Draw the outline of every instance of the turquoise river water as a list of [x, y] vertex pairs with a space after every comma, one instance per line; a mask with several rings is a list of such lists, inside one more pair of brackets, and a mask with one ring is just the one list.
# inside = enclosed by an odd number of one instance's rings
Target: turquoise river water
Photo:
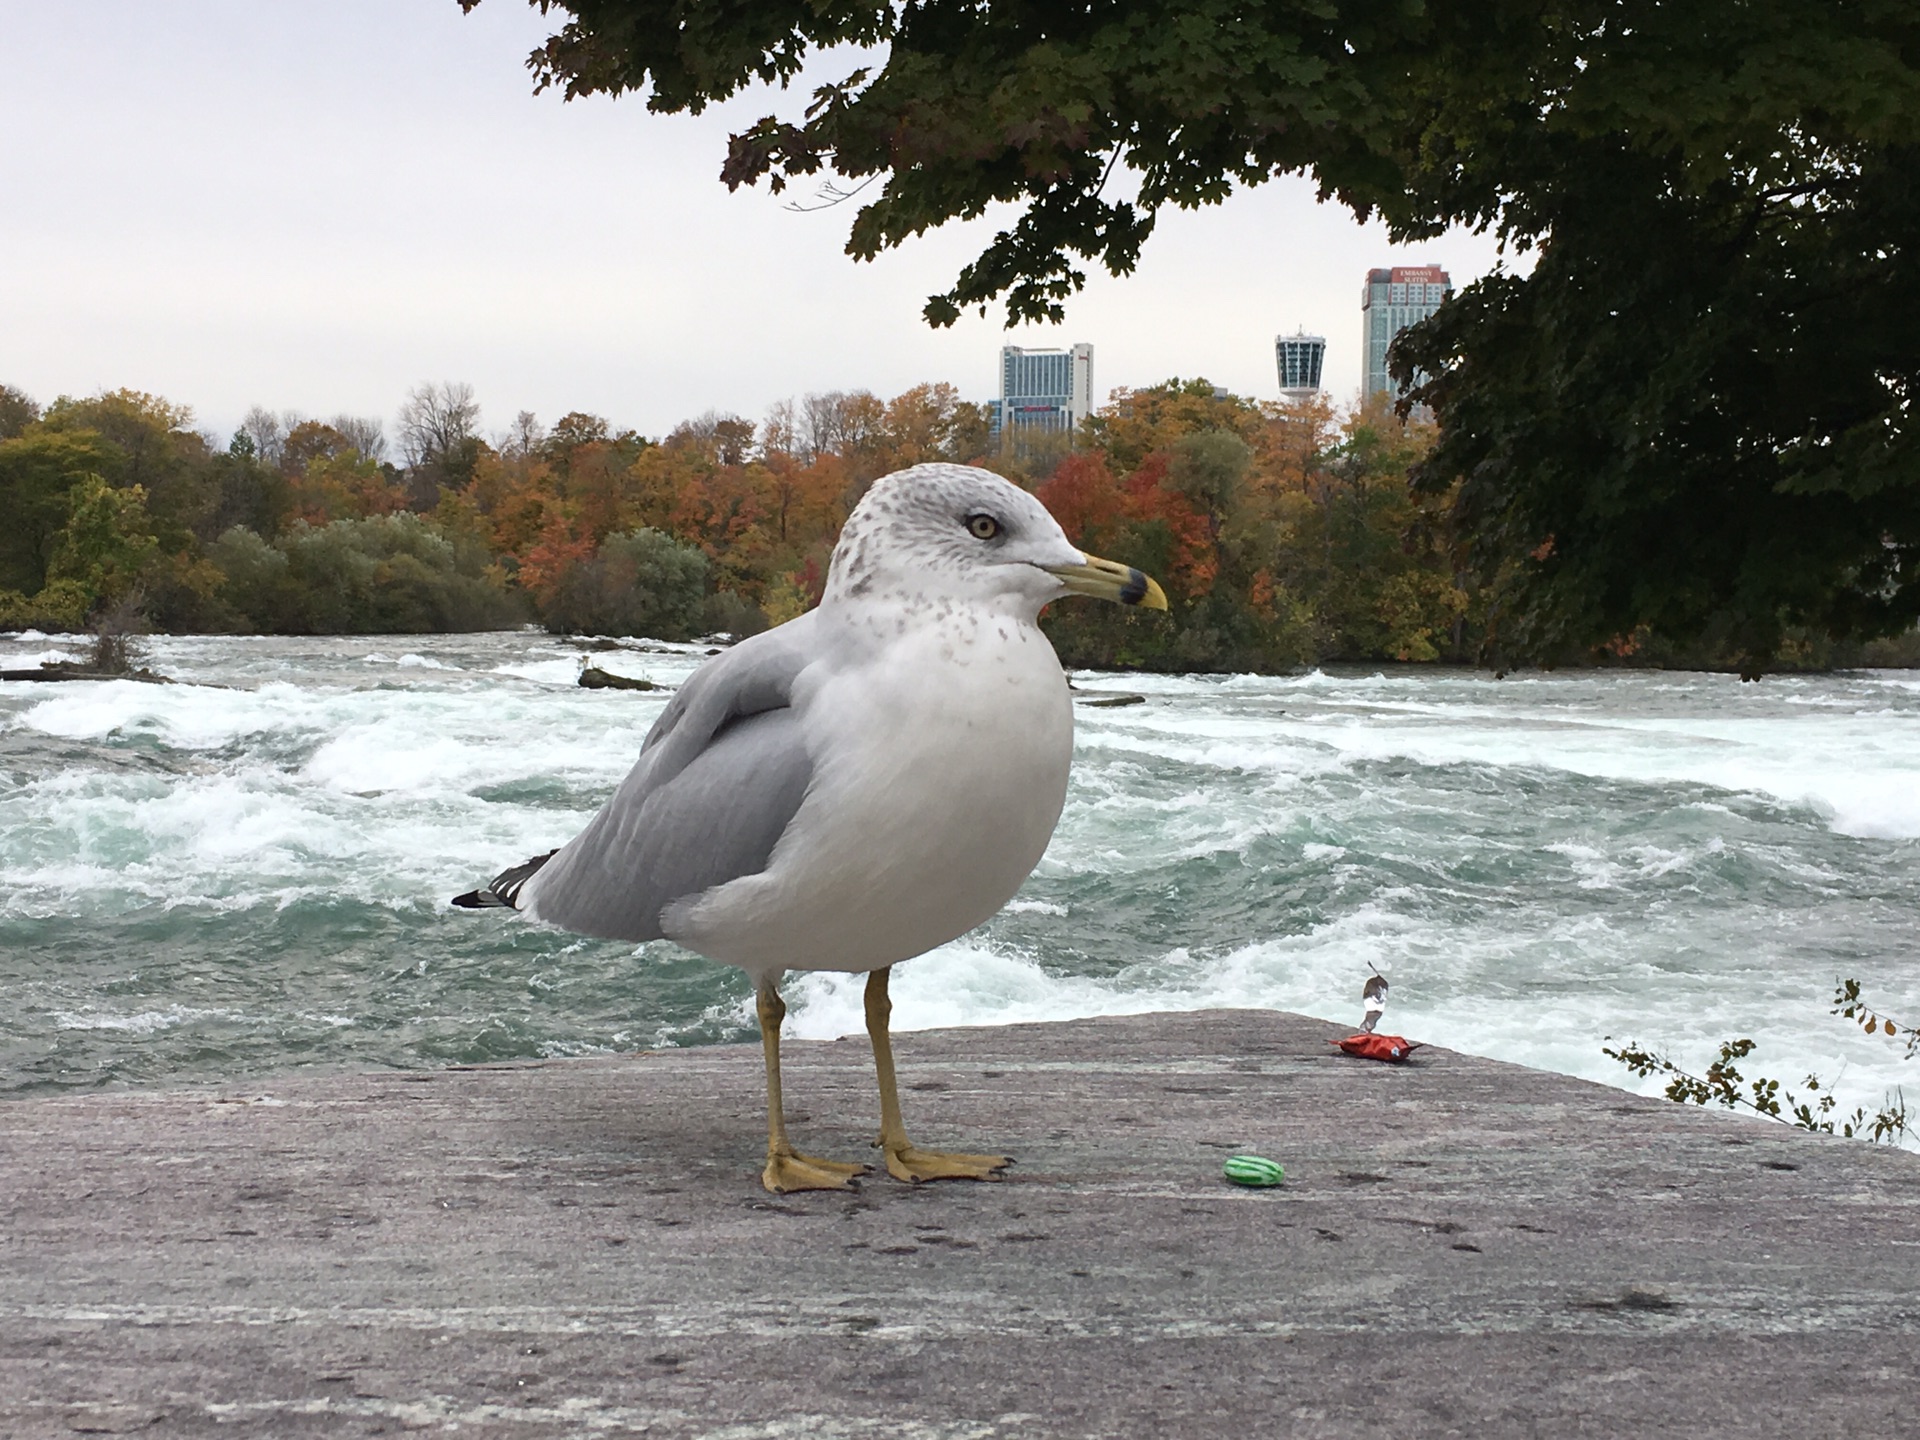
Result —
[[[987, 927], [896, 972], [895, 1023], [905, 1029], [1213, 1006], [1270, 1006], [1355, 1021], [1369, 964], [1393, 981], [1387, 1030], [1472, 1052], [1648, 1090], [1600, 1053], [1607, 1036], [1636, 1038], [1701, 1064], [1722, 1037], [1752, 1035], [1757, 1067], [1792, 1083], [1813, 1069], [1869, 1109], [1920, 1064], [1827, 1012], [1836, 977], [1857, 976], [1892, 1015], [1920, 1017], [1920, 672], [1869, 671], [1743, 684], [1715, 674], [1589, 672], [1511, 677], [1411, 668], [1280, 677], [1079, 677], [1083, 686], [1145, 693], [1139, 706], [1080, 710], [1073, 790], [1049, 855], [1018, 898]], [[743, 977], [670, 946], [591, 941], [445, 903], [499, 868], [568, 839], [626, 771], [664, 696], [576, 687], [581, 648], [528, 632], [455, 637], [153, 639], [147, 663], [184, 683], [0, 684], [0, 1095], [251, 1078], [295, 1067], [420, 1066], [745, 1039], [755, 1034]], [[792, 1031], [826, 1037], [860, 1028], [857, 979], [806, 975], [789, 983]], [[630, 645], [592, 657], [603, 666], [673, 685], [700, 660], [699, 648]], [[0, 668], [71, 653], [71, 641], [31, 636], [0, 642]]]

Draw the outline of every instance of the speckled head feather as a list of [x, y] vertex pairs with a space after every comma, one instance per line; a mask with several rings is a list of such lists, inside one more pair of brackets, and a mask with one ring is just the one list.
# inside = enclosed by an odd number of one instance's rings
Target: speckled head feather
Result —
[[1078, 564], [1085, 558], [1035, 497], [989, 470], [952, 464], [923, 464], [883, 477], [872, 486], [847, 521], [833, 555], [823, 605], [830, 606], [928, 596], [988, 602], [1011, 600], [1017, 608], [1034, 610], [1065, 592], [1058, 579], [1042, 567]]

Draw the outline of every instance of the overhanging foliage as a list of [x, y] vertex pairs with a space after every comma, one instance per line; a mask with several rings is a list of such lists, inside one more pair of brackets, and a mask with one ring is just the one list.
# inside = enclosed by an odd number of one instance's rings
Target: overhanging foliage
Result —
[[788, 82], [816, 49], [866, 48], [800, 115], [768, 117], [734, 138], [721, 175], [731, 185], [834, 174], [871, 185], [853, 222], [848, 251], [866, 259], [932, 227], [1012, 203], [1016, 217], [925, 311], [935, 325], [1003, 298], [1010, 320], [1058, 319], [1092, 263], [1130, 272], [1161, 208], [1215, 203], [1235, 188], [1294, 171], [1406, 241], [1465, 225], [1491, 229], [1539, 263], [1485, 279], [1401, 347], [1397, 369], [1439, 413], [1443, 438], [1425, 473], [1433, 493], [1454, 493], [1464, 562], [1495, 589], [1493, 658], [1556, 661], [1642, 642], [1717, 636], [1752, 674], [1773, 663], [1793, 626], [1855, 637], [1904, 629], [1920, 614], [1920, 475], [1911, 416], [1920, 316], [1914, 237], [1920, 234], [1920, 12], [1907, 0], [1546, 0], [1130, 0], [1074, 5], [988, 0], [680, 0], [534, 0], [566, 20], [530, 60], [539, 84], [572, 94], [642, 92], [655, 111], [697, 111], [758, 81]]

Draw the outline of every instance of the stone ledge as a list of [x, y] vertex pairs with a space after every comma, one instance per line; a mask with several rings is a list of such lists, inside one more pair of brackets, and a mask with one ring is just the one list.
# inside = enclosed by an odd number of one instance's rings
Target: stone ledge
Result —
[[[1020, 1162], [1002, 1184], [910, 1187], [870, 1177], [857, 1194], [765, 1195], [755, 1180], [764, 1133], [757, 1045], [430, 1072], [294, 1075], [232, 1089], [107, 1093], [0, 1105], [0, 1435], [358, 1435], [426, 1428], [483, 1436], [879, 1437], [1554, 1434], [1790, 1435], [1888, 1431], [1920, 1373], [1920, 1157], [1815, 1137], [1429, 1047], [1404, 1067], [1346, 1059], [1326, 1042], [1344, 1030], [1298, 1016], [1234, 1010], [900, 1035], [897, 1042], [910, 1131], [926, 1144], [1009, 1150]], [[826, 1156], [865, 1156], [876, 1104], [864, 1040], [788, 1044], [788, 1092], [796, 1141]], [[1260, 1192], [1227, 1185], [1219, 1162], [1241, 1148], [1283, 1161], [1288, 1185]]]

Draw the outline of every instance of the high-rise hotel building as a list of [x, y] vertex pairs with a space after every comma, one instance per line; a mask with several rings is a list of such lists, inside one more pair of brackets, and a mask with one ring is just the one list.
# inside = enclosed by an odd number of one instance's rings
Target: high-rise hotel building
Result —
[[1324, 337], [1307, 335], [1302, 328], [1292, 336], [1276, 336], [1275, 348], [1280, 390], [1284, 399], [1297, 403], [1311, 398], [1320, 391], [1326, 341]]
[[1400, 266], [1370, 269], [1363, 295], [1363, 398], [1393, 389], [1387, 366], [1389, 347], [1402, 330], [1434, 313], [1451, 293], [1451, 283], [1446, 271], [1437, 266]]
[[993, 429], [997, 433], [1003, 428], [1026, 428], [1073, 433], [1091, 413], [1093, 388], [1093, 346], [1082, 342], [1067, 349], [1038, 350], [1006, 345], [1001, 352], [1001, 392], [992, 414]]

